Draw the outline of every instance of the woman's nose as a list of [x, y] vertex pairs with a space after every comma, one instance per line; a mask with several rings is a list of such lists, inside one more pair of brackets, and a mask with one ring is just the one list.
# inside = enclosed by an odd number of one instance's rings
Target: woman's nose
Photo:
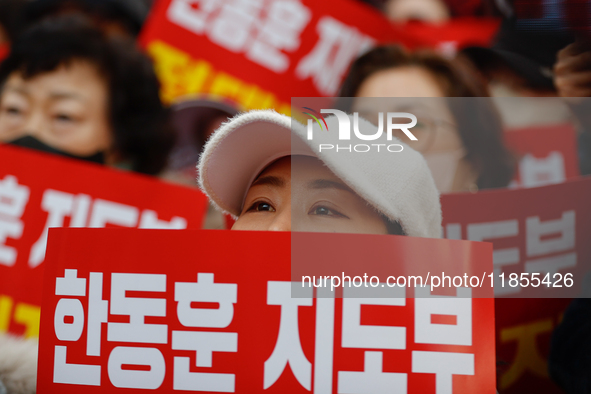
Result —
[[284, 209], [276, 214], [268, 230], [271, 231], [291, 231], [291, 209], [288, 205], [287, 209]]
[[40, 111], [34, 111], [29, 114], [23, 124], [22, 131], [22, 136], [27, 135], [32, 136], [38, 138], [43, 134], [46, 124], [45, 119], [43, 115]]

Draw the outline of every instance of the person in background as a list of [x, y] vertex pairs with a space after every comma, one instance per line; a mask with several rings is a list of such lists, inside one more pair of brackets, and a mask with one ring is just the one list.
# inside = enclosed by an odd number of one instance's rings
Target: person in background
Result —
[[[386, 101], [396, 106], [404, 102], [407, 107], [404, 111], [418, 114], [419, 122], [413, 129], [424, 135], [413, 146], [423, 154], [432, 172], [439, 190], [442, 193], [506, 187], [512, 179], [515, 168], [515, 159], [504, 145], [501, 120], [495, 108], [488, 98], [488, 91], [468, 65], [460, 61], [450, 61], [430, 51], [409, 53], [397, 45], [378, 46], [357, 59], [351, 66], [341, 88], [340, 97], [379, 98], [405, 98], [400, 100], [393, 99]], [[372, 106], [372, 99], [357, 99], [353, 105], [356, 111], [372, 120], [372, 112], [377, 112]], [[380, 112], [392, 111], [397, 108], [380, 108]], [[457, 99], [470, 96], [471, 100]]]
[[27, 30], [14, 41], [10, 54], [0, 66], [0, 142], [12, 144], [152, 175], [158, 175], [164, 168], [175, 137], [169, 122], [169, 114], [159, 99], [159, 85], [150, 60], [137, 50], [133, 41], [122, 38], [110, 38], [81, 17], [67, 16], [47, 20]]
[[[0, 66], [0, 142], [7, 143], [73, 158], [127, 169], [146, 174], [157, 175], [165, 168], [168, 155], [174, 143], [174, 135], [169, 123], [169, 115], [159, 99], [159, 85], [150, 60], [138, 50], [132, 40], [124, 37], [109, 37], [87, 20], [78, 16], [65, 16], [45, 20], [19, 35], [12, 44], [10, 54]], [[33, 394], [36, 387], [37, 346], [35, 342], [0, 335], [0, 393], [15, 394]]]
[[469, 58], [483, 75], [487, 81], [492, 94], [496, 96], [516, 96], [533, 97], [556, 96], [556, 90], [553, 79], [553, 66], [557, 59], [557, 52], [573, 41], [573, 35], [531, 31], [524, 28], [520, 28], [517, 20], [513, 18], [506, 18], [502, 20], [498, 31], [490, 47], [467, 47], [461, 53]]
[[[565, 312], [562, 320], [552, 334], [548, 366], [549, 373], [552, 379], [568, 394], [585, 394], [591, 392], [591, 279], [588, 274], [583, 280], [583, 290], [580, 298], [574, 299]], [[557, 53], [557, 60], [554, 66], [554, 80], [558, 95], [565, 99], [581, 123], [582, 129], [579, 139], [579, 155], [582, 173], [591, 175], [591, 46], [587, 41], [580, 40], [565, 47]]]
[[391, 21], [395, 23], [402, 23], [418, 21], [431, 24], [443, 24], [454, 18], [458, 17], [492, 15], [495, 14], [496, 8], [494, 4], [490, 1], [484, 0], [361, 0], [379, 10]]
[[189, 186], [196, 187], [196, 164], [206, 141], [221, 124], [239, 112], [238, 104], [224, 98], [207, 95], [203, 95], [180, 101], [171, 106], [171, 121], [178, 135], [177, 141], [170, 154], [169, 164], [166, 173], [166, 178], [171, 181]]
[[557, 93], [560, 97], [571, 98], [569, 101], [576, 104], [584, 101], [591, 96], [591, 45], [589, 42], [577, 41], [566, 46], [559, 51], [556, 56], [556, 61], [553, 67], [554, 86], [556, 87]]
[[[238, 104], [226, 99], [210, 95], [202, 95], [178, 102], [171, 107], [171, 121], [178, 135], [177, 143], [173, 148], [170, 155], [168, 167], [162, 176], [165, 180], [191, 187], [196, 187], [197, 172], [196, 165], [205, 143], [217, 128], [224, 122], [238, 113]], [[225, 229], [228, 225], [227, 220], [229, 220], [210, 204], [203, 225], [203, 229]]]
[[412, 21], [418, 21], [435, 24], [441, 24], [447, 22], [451, 17], [451, 11], [445, 1], [441, 0], [385, 0], [383, 7], [383, 11], [386, 17], [392, 22], [401, 23]]
[[570, 97], [589, 97], [589, 58], [591, 51], [589, 37], [583, 36], [576, 38], [574, 33], [565, 29], [549, 31], [538, 25], [527, 26], [514, 17], [504, 19], [491, 47], [487, 48], [472, 47], [463, 50], [461, 56], [465, 56], [473, 62], [487, 81], [491, 92], [507, 126], [516, 127], [568, 123], [574, 123], [578, 130], [578, 147], [580, 174], [591, 174], [591, 120], [589, 116], [590, 111], [584, 100], [580, 103]]
[[572, 115], [567, 105], [555, 99], [557, 92], [554, 80], [553, 67], [557, 60], [557, 53], [573, 41], [573, 35], [566, 33], [533, 31], [519, 25], [519, 21], [514, 18], [505, 18], [502, 22], [490, 48], [480, 47], [468, 47], [461, 52], [460, 56], [472, 62], [485, 80], [507, 126], [512, 127], [524, 127], [534, 125], [556, 124], [571, 121]]
[[582, 175], [591, 175], [591, 45], [586, 41], [577, 41], [560, 50], [557, 55], [557, 60], [553, 68], [554, 74], [554, 82], [558, 96], [563, 98], [579, 123], [578, 148], [580, 170]]
[[37, 357], [38, 353], [38, 345], [36, 340], [24, 340], [7, 335], [0, 334], [0, 394], [34, 394], [36, 390]]
[[131, 37], [136, 37], [139, 33], [144, 22], [149, 12], [149, 4], [143, 0], [32, 0], [27, 2], [26, 6], [23, 11], [23, 24], [25, 27], [53, 17], [76, 14], [83, 15], [87, 18], [97, 27], [109, 35], [121, 35]]

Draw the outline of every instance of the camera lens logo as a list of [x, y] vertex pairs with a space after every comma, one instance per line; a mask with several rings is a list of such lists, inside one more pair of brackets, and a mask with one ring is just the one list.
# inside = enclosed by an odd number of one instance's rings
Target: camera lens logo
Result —
[[[303, 109], [310, 111], [316, 114], [316, 116], [308, 112], [303, 112], [303, 114], [307, 115], [313, 118], [317, 123], [321, 129], [321, 130], [325, 130], [324, 129], [318, 118], [319, 116], [322, 120], [326, 128], [326, 131], [328, 131], [328, 126], [325, 120], [322, 116], [321, 114], [311, 108], [307, 107], [303, 107]], [[309, 123], [311, 121], [310, 119]]]
[[[314, 119], [307, 119], [307, 140], [312, 141], [314, 131], [313, 120], [317, 123], [322, 131], [328, 130], [327, 122], [321, 114], [333, 114], [338, 124], [338, 132], [334, 136], [334, 141], [327, 141], [326, 137], [320, 138], [326, 142], [332, 143], [321, 143], [318, 147], [319, 153], [327, 150], [355, 152], [385, 151], [397, 153], [403, 150], [403, 145], [396, 143], [375, 143], [369, 144], [365, 143], [357, 144], [341, 145], [335, 142], [351, 141], [353, 139], [359, 141], [377, 141], [386, 133], [386, 141], [393, 141], [393, 130], [401, 130], [410, 140], [415, 141], [418, 139], [409, 130], [417, 124], [417, 117], [411, 113], [401, 112], [378, 113], [378, 126], [376, 131], [368, 122], [364, 121], [363, 130], [360, 130], [359, 114], [354, 112], [352, 117], [343, 111], [335, 109], [321, 109], [319, 113], [311, 108], [307, 107], [302, 108], [310, 112], [302, 112]], [[410, 122], [398, 123], [403, 119], [410, 120]], [[330, 120], [334, 125], [334, 120]]]

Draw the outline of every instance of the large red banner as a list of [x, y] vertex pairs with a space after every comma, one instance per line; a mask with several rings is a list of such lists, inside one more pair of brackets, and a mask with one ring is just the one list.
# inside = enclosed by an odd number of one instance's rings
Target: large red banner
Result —
[[[548, 393], [561, 392], [548, 378], [547, 365], [550, 335], [571, 299], [538, 298], [559, 294], [560, 288], [532, 287], [512, 287], [509, 282], [511, 274], [540, 273], [542, 278], [549, 273], [552, 279], [557, 275], [573, 274], [575, 282], [580, 284], [589, 268], [591, 257], [591, 245], [588, 238], [591, 231], [591, 178], [582, 178], [559, 184], [528, 189], [487, 191], [472, 194], [443, 195], [441, 199], [446, 237], [452, 239], [464, 239], [493, 242], [493, 262], [495, 274], [505, 273], [505, 282], [498, 281], [495, 285], [496, 297], [504, 297], [496, 301], [496, 337], [499, 374], [498, 388], [500, 393], [542, 392]], [[520, 297], [534, 297], [526, 299]]]
[[207, 204], [206, 197], [196, 190], [165, 183], [154, 178], [111, 169], [101, 166], [0, 144], [0, 332], [8, 331], [18, 335], [37, 337], [39, 330], [39, 311], [48, 227], [128, 227], [174, 229], [201, 228]]
[[[292, 298], [291, 263], [292, 236], [289, 232], [199, 231], [174, 231], [116, 229], [51, 229], [46, 265], [40, 344], [38, 393], [96, 393], [141, 392], [145, 389], [186, 392], [352, 393], [373, 392], [420, 393], [495, 393], [494, 330], [493, 299], [452, 296], [434, 296], [428, 291], [419, 298], [400, 296], [393, 298], [315, 298], [311, 287], [305, 296]], [[298, 234], [322, 245], [336, 259], [352, 259], [341, 246], [359, 244], [356, 234]], [[445, 240], [444, 249], [454, 256], [470, 256], [491, 261], [489, 244]], [[416, 239], [393, 236], [370, 236], [388, 245], [392, 260], [403, 256], [412, 265]], [[422, 248], [441, 248], [441, 240], [423, 239]], [[468, 257], [456, 264], [470, 266]]]
[[159, 0], [155, 4], [139, 40], [155, 61], [157, 73], [162, 83], [162, 96], [168, 103], [180, 97], [200, 93], [212, 94], [233, 100], [245, 109], [273, 108], [289, 115], [291, 97], [335, 96], [350, 64], [359, 54], [379, 42], [395, 42], [412, 45], [416, 42], [401, 28], [395, 28], [377, 10], [353, 0], [328, 1], [296, 0], [277, 1], [271, 0]]

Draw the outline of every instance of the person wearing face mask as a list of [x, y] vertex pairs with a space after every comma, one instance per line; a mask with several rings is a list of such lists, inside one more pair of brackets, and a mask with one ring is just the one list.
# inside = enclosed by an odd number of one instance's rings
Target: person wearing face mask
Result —
[[406, 111], [416, 114], [419, 122], [413, 130], [423, 136], [412, 146], [423, 154], [432, 172], [439, 191], [443, 193], [467, 191], [475, 191], [481, 189], [506, 187], [512, 179], [515, 168], [515, 159], [504, 145], [501, 120], [488, 95], [486, 88], [468, 65], [459, 61], [450, 61], [430, 51], [409, 53], [397, 46], [387, 45], [374, 48], [356, 60], [351, 66], [341, 88], [340, 97], [357, 97], [351, 108], [371, 120], [373, 111], [370, 98], [393, 98], [384, 102], [392, 102], [393, 108], [380, 108], [380, 112], [397, 112], [396, 106], [403, 105]]
[[165, 167], [168, 154], [174, 143], [174, 135], [169, 124], [168, 115], [159, 98], [159, 85], [150, 60], [137, 50], [133, 41], [122, 38], [111, 38], [95, 28], [85, 18], [70, 16], [48, 20], [32, 27], [17, 38], [12, 46], [10, 54], [0, 66], [0, 142], [17, 145], [69, 157], [117, 167], [156, 176]]
[[[168, 154], [174, 143], [174, 136], [168, 124], [168, 115], [159, 98], [159, 85], [149, 59], [138, 51], [132, 40], [108, 38], [85, 20], [74, 17], [64, 17], [45, 21], [25, 32], [13, 42], [10, 55], [0, 66], [0, 142], [7, 143], [73, 158], [129, 169], [141, 173], [156, 175], [164, 168]], [[0, 394], [33, 394], [36, 387], [37, 345], [35, 341], [0, 335]]]
[[[396, 153], [384, 151], [369, 155], [364, 153], [343, 151], [318, 151], [318, 143], [334, 143], [335, 133], [322, 132], [318, 126], [314, 126], [314, 140], [307, 140], [307, 129], [295, 120], [270, 110], [243, 113], [224, 123], [206, 143], [198, 165], [199, 185], [216, 207], [235, 218], [234, 230], [301, 231], [405, 235], [438, 238], [441, 233], [441, 210], [438, 193], [428, 167], [421, 155], [400, 141], [390, 141], [403, 147], [402, 151]], [[363, 119], [359, 119], [359, 128], [365, 133], [375, 132], [375, 127]], [[332, 116], [325, 118], [329, 130], [338, 130], [338, 118]]]
[[7, 335], [0, 335], [0, 394], [34, 394], [36, 391], [36, 382], [37, 362], [38, 346], [36, 341], [32, 340], [24, 340]]

